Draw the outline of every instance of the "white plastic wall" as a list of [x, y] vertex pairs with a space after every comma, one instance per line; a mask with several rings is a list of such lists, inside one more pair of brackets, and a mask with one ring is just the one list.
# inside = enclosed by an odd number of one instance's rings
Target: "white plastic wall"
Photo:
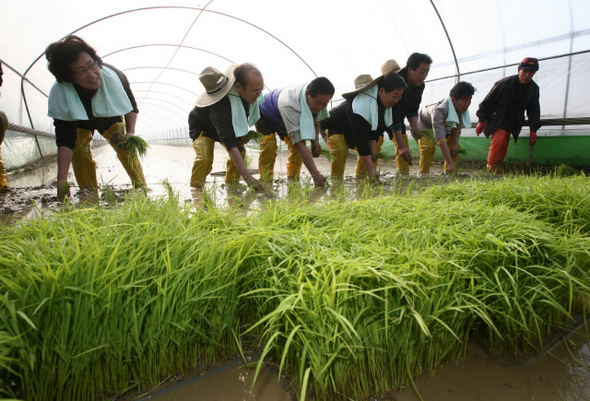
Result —
[[[216, 0], [204, 1], [106, 0], [93, 4], [76, 1], [0, 0], [3, 36], [0, 46], [0, 59], [4, 66], [4, 84], [1, 89], [0, 107], [13, 123], [49, 132], [53, 128], [47, 115], [47, 95], [55, 79], [47, 70], [43, 54], [46, 46], [72, 33], [82, 37], [95, 47], [103, 60], [123, 70], [130, 80], [140, 108], [137, 132], [147, 138], [156, 138], [169, 132], [183, 132], [187, 124], [187, 116], [202, 88], [197, 75], [209, 64], [223, 71], [230, 63], [253, 62], [262, 70], [267, 90], [310, 81], [316, 76], [327, 76], [337, 88], [335, 102], [344, 91], [352, 90], [355, 76], [365, 73], [377, 76], [384, 61], [392, 57], [403, 65], [412, 52], [428, 53], [434, 60], [423, 100], [425, 105], [443, 98], [458, 79], [472, 82], [477, 89], [472, 104], [479, 103], [497, 79], [516, 73], [518, 63], [527, 55], [540, 58], [540, 69], [534, 80], [541, 86], [542, 118], [589, 117], [587, 99], [590, 88], [590, 0], [415, 0], [411, 1], [389, 0], [344, 1], [340, 0]], [[471, 106], [473, 121], [476, 108]]]

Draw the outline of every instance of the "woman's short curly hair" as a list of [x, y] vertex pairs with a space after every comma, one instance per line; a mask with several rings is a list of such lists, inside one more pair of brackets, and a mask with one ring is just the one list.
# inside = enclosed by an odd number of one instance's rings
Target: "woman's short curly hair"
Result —
[[103, 64], [101, 59], [97, 54], [95, 49], [93, 48], [82, 39], [74, 35], [69, 35], [62, 40], [53, 43], [48, 46], [45, 51], [45, 55], [48, 63], [48, 69], [55, 77], [58, 82], [73, 82], [73, 75], [70, 68], [71, 64], [77, 61], [81, 53], [85, 52], [90, 55], [92, 59], [96, 61], [101, 68]]

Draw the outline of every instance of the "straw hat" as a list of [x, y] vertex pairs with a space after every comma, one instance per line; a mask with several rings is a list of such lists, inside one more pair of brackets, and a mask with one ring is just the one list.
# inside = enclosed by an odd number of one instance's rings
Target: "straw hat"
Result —
[[395, 60], [391, 59], [385, 62], [381, 67], [382, 75], [374, 79], [373, 80], [369, 74], [364, 74], [356, 77], [354, 81], [355, 85], [355, 91], [349, 92], [342, 95], [343, 98], [347, 99], [355, 95], [364, 90], [372, 87], [379, 82], [379, 81], [383, 76], [392, 71], [396, 73], [400, 71], [401, 69], [398, 63]]
[[367, 74], [363, 74], [358, 76], [354, 79], [355, 89], [354, 91], [342, 94], [342, 97], [346, 99], [350, 98], [364, 90], [371, 88], [378, 83], [382, 76], [380, 76], [376, 79], [372, 79], [371, 75]]
[[395, 60], [391, 59], [383, 63], [381, 67], [381, 72], [384, 76], [385, 75], [389, 72], [393, 71], [397, 73], [401, 70], [401, 68], [398, 63]]
[[238, 64], [233, 64], [222, 73], [213, 67], [206, 67], [199, 76], [199, 79], [205, 88], [206, 91], [196, 100], [196, 105], [200, 107], [205, 107], [214, 104], [223, 98], [231, 89], [235, 81], [234, 71]]

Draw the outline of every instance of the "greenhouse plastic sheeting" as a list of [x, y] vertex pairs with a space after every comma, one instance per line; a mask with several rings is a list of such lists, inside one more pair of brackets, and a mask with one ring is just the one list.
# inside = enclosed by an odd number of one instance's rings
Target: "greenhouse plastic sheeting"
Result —
[[352, 90], [354, 78], [361, 74], [380, 75], [380, 65], [391, 57], [403, 65], [412, 52], [428, 53], [433, 60], [422, 105], [444, 98], [458, 80], [472, 82], [477, 89], [470, 111], [474, 122], [477, 106], [497, 79], [517, 73], [517, 64], [526, 56], [539, 57], [540, 69], [535, 78], [541, 89], [542, 118], [589, 117], [587, 101], [590, 85], [590, 0], [415, 0], [411, 1], [385, 0], [346, 1], [338, 0], [250, 0], [172, 1], [134, 0], [88, 3], [76, 1], [0, 0], [3, 39], [0, 43], [0, 58], [4, 66], [4, 84], [1, 90], [0, 107], [14, 124], [52, 132], [52, 122], [47, 116], [47, 96], [55, 78], [47, 71], [44, 51], [47, 45], [73, 33], [88, 41], [105, 61], [121, 69], [129, 78], [140, 108], [137, 133], [149, 139], [186, 131], [188, 114], [203, 88], [197, 76], [207, 65], [223, 70], [232, 63], [253, 62], [263, 72], [266, 90], [308, 82], [316, 76], [326, 76], [335, 84], [336, 92], [332, 106], [337, 104], [343, 92]]
[[36, 137], [32, 135], [12, 131], [8, 130], [5, 139], [1, 146], [4, 165], [7, 170], [11, 170], [22, 167], [28, 164], [47, 156], [56, 154], [56, 148], [54, 139], [42, 137]]

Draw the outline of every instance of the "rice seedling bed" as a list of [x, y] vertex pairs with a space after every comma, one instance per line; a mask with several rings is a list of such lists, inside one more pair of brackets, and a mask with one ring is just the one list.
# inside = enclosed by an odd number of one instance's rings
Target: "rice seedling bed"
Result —
[[244, 215], [204, 197], [201, 207], [179, 203], [172, 191], [161, 199], [137, 196], [109, 209], [80, 207], [0, 229], [0, 393], [5, 397], [32, 400], [107, 399], [130, 387], [130, 381], [148, 386], [199, 364], [215, 363], [241, 355], [247, 338], [260, 348], [262, 360], [272, 357], [278, 365], [279, 376], [286, 373], [296, 381], [300, 399], [364, 399], [370, 394], [411, 384], [415, 378], [463, 355], [470, 337], [481, 336], [489, 348], [514, 356], [540, 344], [548, 333], [578, 313], [586, 312], [590, 293], [589, 178], [521, 177], [486, 182], [465, 181], [398, 196], [367, 198], [357, 194], [355, 202], [338, 196], [319, 204], [287, 196], [266, 201], [259, 209]]

